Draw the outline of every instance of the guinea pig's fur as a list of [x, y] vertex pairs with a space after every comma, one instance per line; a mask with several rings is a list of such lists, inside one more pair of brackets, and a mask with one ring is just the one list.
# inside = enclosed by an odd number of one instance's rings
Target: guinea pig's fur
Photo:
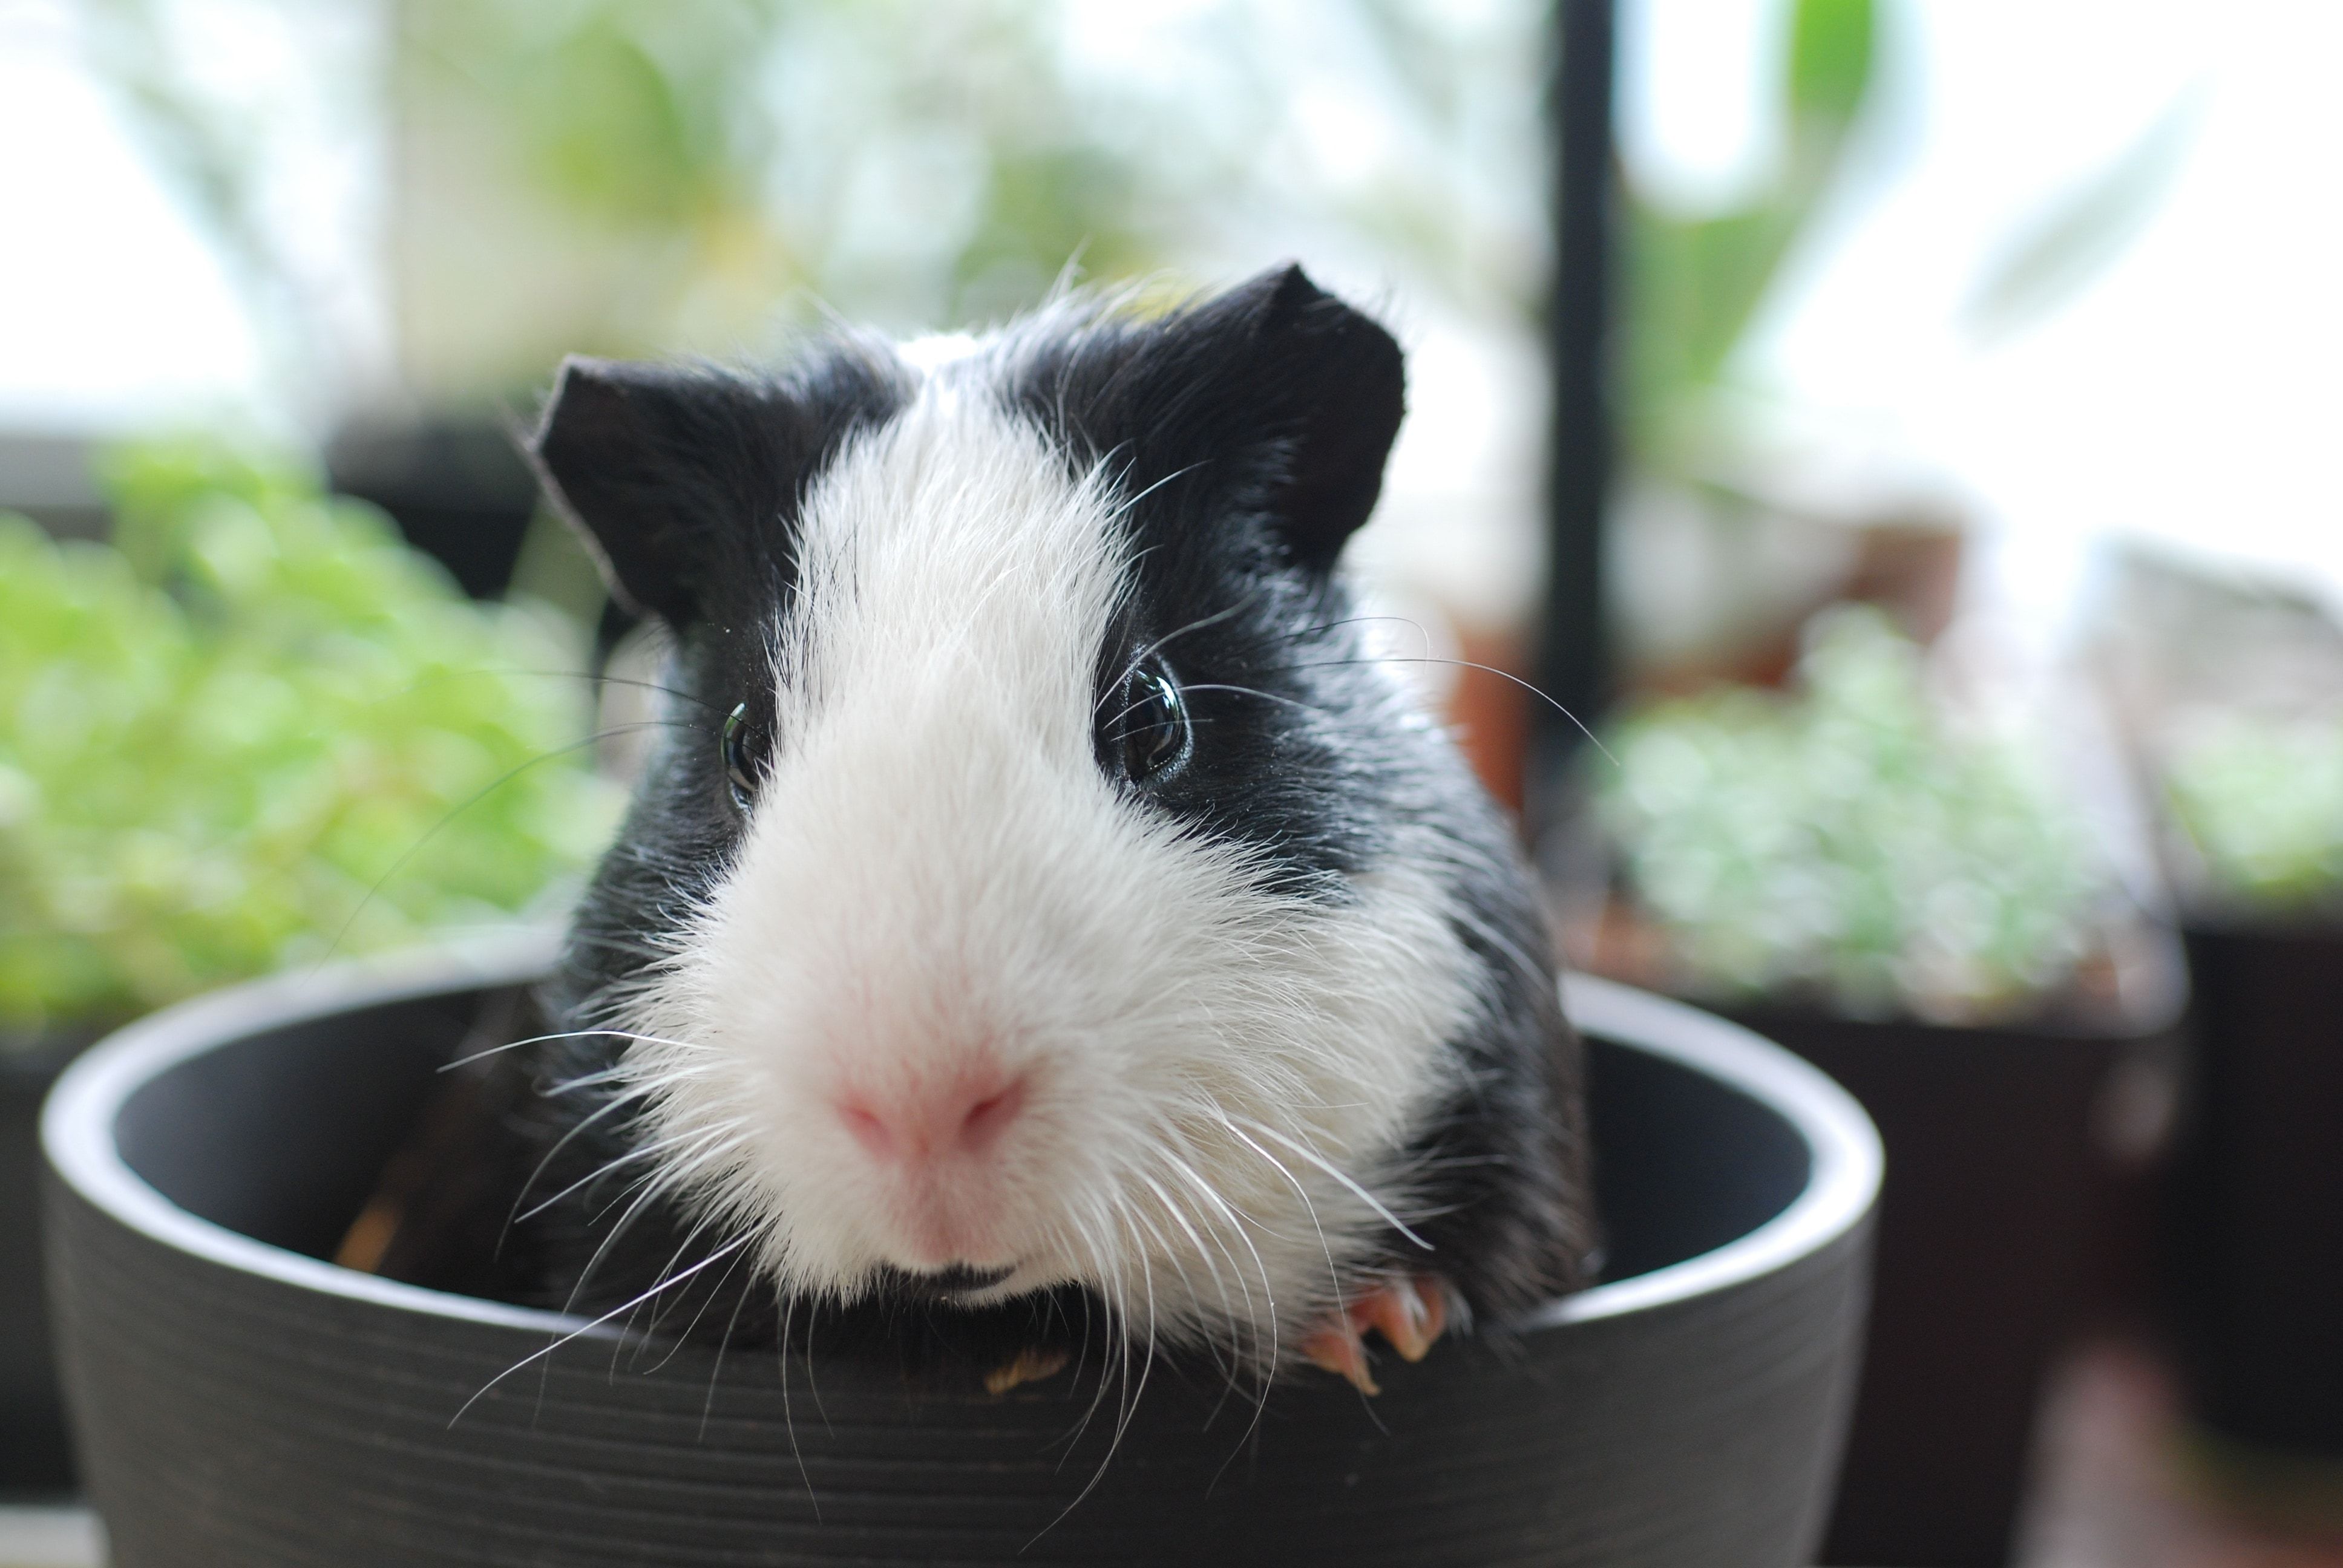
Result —
[[1592, 1237], [1575, 1043], [1559, 1012], [1548, 940], [1512, 834], [1445, 735], [1375, 656], [1334, 560], [1373, 507], [1403, 404], [1401, 350], [1382, 328], [1289, 267], [1165, 315], [1071, 297], [991, 336], [906, 345], [841, 330], [803, 347], [779, 375], [572, 360], [533, 444], [554, 498], [600, 550], [616, 591], [671, 634], [667, 726], [625, 826], [579, 910], [549, 1006], [561, 1033], [497, 1059], [518, 1092], [505, 1121], [530, 1186], [505, 1249], [501, 1293], [599, 1312], [680, 1300], [669, 1328], [770, 1342], [801, 1306], [987, 1362], [1096, 1333], [1211, 1350], [1257, 1376], [1293, 1363], [1300, 1337], [1373, 1282], [1406, 1272], [1439, 1280], [1454, 1312], [1500, 1322], [1578, 1284]]

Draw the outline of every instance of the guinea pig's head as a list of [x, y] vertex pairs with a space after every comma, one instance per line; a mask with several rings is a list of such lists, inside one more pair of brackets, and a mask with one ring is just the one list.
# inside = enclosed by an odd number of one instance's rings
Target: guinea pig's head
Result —
[[589, 1019], [632, 1038], [623, 1062], [644, 1157], [711, 1222], [742, 1235], [781, 1289], [849, 1300], [902, 1275], [927, 1277], [973, 1305], [1071, 1282], [1091, 1287], [1136, 1328], [1272, 1350], [1419, 1201], [1403, 1151], [1456, 1076], [1447, 1046], [1488, 1003], [1463, 937], [1445, 822], [1465, 781], [1446, 739], [1370, 654], [1332, 567], [1373, 504], [1403, 404], [1401, 352], [1383, 329], [1288, 268], [1165, 316], [1068, 301], [990, 337], [892, 346], [845, 333], [809, 347], [779, 377], [573, 360], [535, 438], [544, 475], [603, 557], [616, 590], [672, 634], [669, 722], [627, 826], [580, 913], [569, 961]]

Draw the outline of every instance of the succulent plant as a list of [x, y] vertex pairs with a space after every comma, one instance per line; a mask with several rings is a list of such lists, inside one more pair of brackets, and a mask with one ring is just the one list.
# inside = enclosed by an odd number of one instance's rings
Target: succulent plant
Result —
[[1601, 819], [1616, 845], [1634, 904], [1661, 930], [1676, 984], [1716, 1000], [1815, 999], [1854, 1017], [1907, 1013], [1936, 1020], [1980, 1020], [2026, 1013], [2063, 989], [2092, 949], [2112, 885], [2087, 829], [2041, 767], [2039, 750], [2007, 736], [1966, 732], [1949, 722], [1926, 689], [1921, 651], [1874, 611], [1839, 608], [1811, 625], [1795, 695], [1728, 688], [1651, 708], [1617, 727], [1610, 741], [1615, 769], [1597, 760]]
[[2231, 712], [2195, 725], [2175, 745], [2165, 760], [2163, 782], [2168, 806], [2199, 854], [2203, 885], [2192, 892], [2202, 901], [2230, 910], [2266, 913], [2298, 911], [2343, 900], [2343, 716], [2279, 718]]

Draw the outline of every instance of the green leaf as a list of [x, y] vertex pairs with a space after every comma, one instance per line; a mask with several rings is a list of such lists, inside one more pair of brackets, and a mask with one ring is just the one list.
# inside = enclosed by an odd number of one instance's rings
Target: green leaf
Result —
[[1785, 259], [1819, 207], [1842, 162], [1847, 136], [1870, 88], [1875, 65], [1875, 10], [1871, 0], [1799, 0], [1792, 12], [1781, 112], [1788, 122], [1789, 157], [1782, 175], [1737, 210], [1698, 219], [1683, 219], [1657, 211], [1630, 194], [1626, 204], [1627, 393], [1624, 411], [1628, 439], [1641, 462], [1664, 471], [1683, 471], [1696, 460], [1678, 438], [1684, 411], [1723, 380], [1735, 353], [1774, 286]]
[[1873, 75], [1875, 10], [1871, 0], [1798, 0], [1793, 21], [1786, 89], [1791, 110], [1801, 120], [1843, 130], [1853, 121], [1865, 98]]
[[2194, 91], [2175, 101], [2119, 157], [2026, 221], [1960, 307], [1959, 320], [1975, 337], [1988, 341], [2003, 338], [2034, 325], [2070, 302], [2124, 255], [2161, 206], [2197, 133], [2200, 98]]

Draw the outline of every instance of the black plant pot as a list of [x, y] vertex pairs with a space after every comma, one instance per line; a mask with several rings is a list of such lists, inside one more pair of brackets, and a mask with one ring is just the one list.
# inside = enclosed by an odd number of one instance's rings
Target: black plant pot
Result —
[[0, 1041], [0, 1498], [53, 1498], [70, 1493], [75, 1478], [63, 1402], [53, 1366], [47, 1310], [41, 1286], [39, 1107], [59, 1074], [90, 1036], [61, 1034]]
[[511, 429], [491, 418], [443, 416], [413, 423], [386, 420], [355, 422], [337, 433], [326, 454], [333, 489], [373, 502], [390, 516], [410, 545], [439, 560], [467, 593], [475, 598], [498, 598], [508, 586], [539, 491]]
[[2328, 1462], [2331, 1508], [2343, 1498], [2343, 923], [2291, 927], [2207, 926], [2185, 932], [2195, 998], [2196, 1052], [2174, 1186], [2172, 1280], [2184, 1376], [2194, 1417], [2218, 1438], [2278, 1457]]
[[714, 1355], [581, 1333], [575, 1321], [392, 1284], [321, 1262], [490, 990], [537, 972], [542, 948], [488, 962], [267, 984], [218, 994], [128, 1029], [73, 1069], [48, 1106], [52, 1285], [84, 1470], [121, 1568], [201, 1565], [930, 1563], [1555, 1563], [1672, 1568], [1804, 1568], [1826, 1508], [1859, 1353], [1878, 1144], [1858, 1109], [1815, 1071], [1724, 1021], [1613, 985], [1573, 980], [1572, 1009], [1590, 1033], [1602, 1183], [1618, 1278], [1554, 1308], [1514, 1341], [1450, 1341], [1418, 1366], [1393, 1366], [1373, 1402], [1330, 1377], [1279, 1384], [1262, 1413], [1159, 1364], [1126, 1422], [1115, 1386], [1085, 1427], [1096, 1383], [1031, 1385], [1002, 1399], [920, 1392], [860, 1362]]
[[2075, 1331], [2101, 1253], [2109, 1177], [2097, 1123], [2104, 1095], [2122, 1064], [2173, 1050], [2175, 1021], [2131, 1033], [2095, 1033], [1855, 1020], [1787, 1008], [1735, 1010], [1732, 1016], [1810, 1061], [1848, 1090], [1875, 1122], [1886, 1151], [1869, 1343], [1841, 1483], [1820, 1562], [1899, 1568], [1992, 1568], [2010, 1562], [2036, 1412], [2053, 1357]]

